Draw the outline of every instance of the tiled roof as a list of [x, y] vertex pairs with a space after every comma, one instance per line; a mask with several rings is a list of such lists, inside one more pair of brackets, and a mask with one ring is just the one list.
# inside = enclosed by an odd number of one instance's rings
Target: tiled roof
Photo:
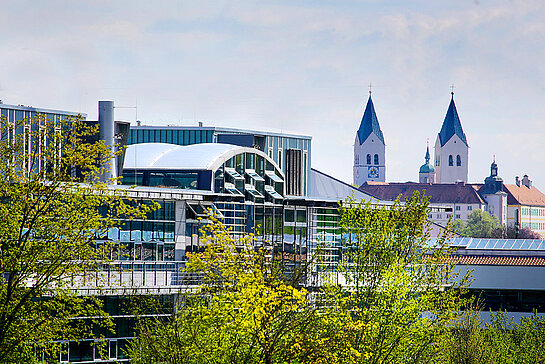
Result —
[[484, 202], [475, 189], [471, 184], [458, 183], [454, 184], [424, 184], [411, 182], [403, 183], [395, 183], [377, 182], [367, 181], [360, 188], [362, 191], [376, 197], [381, 200], [394, 200], [401, 195], [401, 200], [404, 201], [416, 191], [425, 191], [425, 195], [430, 197], [430, 203], [454, 203], [477, 204], [483, 204]]
[[536, 188], [537, 187], [532, 186], [529, 188], [523, 185], [518, 186], [515, 184], [504, 184], [504, 191], [508, 193], [507, 201], [508, 205], [526, 205], [541, 206], [545, 206], [545, 195]]
[[465, 134], [463, 131], [461, 124], [454, 101], [452, 96], [450, 104], [441, 129], [439, 133], [439, 138], [442, 147], [451, 139], [453, 135], [457, 135], [466, 145], [468, 145]]
[[384, 144], [384, 139], [375, 111], [371, 97], [370, 95], [357, 133], [358, 135], [360, 145], [367, 139], [373, 131]]
[[457, 264], [462, 265], [498, 265], [521, 266], [545, 266], [545, 257], [520, 257], [498, 256], [453, 256], [452, 258]]

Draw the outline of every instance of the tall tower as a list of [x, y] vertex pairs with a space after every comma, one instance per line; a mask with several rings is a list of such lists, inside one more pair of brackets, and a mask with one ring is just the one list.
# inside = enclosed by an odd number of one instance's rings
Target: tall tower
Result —
[[467, 182], [468, 178], [468, 150], [469, 148], [465, 134], [463, 131], [453, 98], [454, 92], [451, 92], [451, 99], [449, 107], [435, 144], [435, 157], [436, 183], [454, 183], [458, 181]]
[[365, 181], [385, 181], [385, 144], [382, 132], [380, 128], [371, 97], [371, 92], [370, 90], [368, 101], [362, 118], [361, 123], [356, 135], [354, 147], [354, 160], [353, 175], [354, 185], [360, 187]]
[[431, 184], [435, 183], [435, 170], [434, 166], [429, 163], [430, 160], [429, 145], [427, 145], [427, 149], [425, 157], [425, 164], [420, 167], [419, 172], [419, 183], [427, 183]]

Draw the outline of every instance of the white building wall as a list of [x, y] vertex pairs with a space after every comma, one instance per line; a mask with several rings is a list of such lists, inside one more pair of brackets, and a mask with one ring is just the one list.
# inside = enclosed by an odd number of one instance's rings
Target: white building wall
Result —
[[508, 219], [507, 194], [504, 192], [498, 192], [500, 193], [484, 195], [484, 198], [487, 204], [485, 211], [491, 214], [496, 216], [501, 224], [507, 224]]
[[[437, 138], [435, 146], [435, 157], [436, 179], [436, 183], [454, 183], [458, 181], [468, 182], [468, 148], [464, 142], [456, 135], [453, 135], [442, 148], [441, 145], [439, 135]], [[457, 157], [459, 154], [461, 161], [461, 165], [457, 167]], [[449, 166], [449, 156], [452, 156], [453, 165]]]
[[[367, 139], [361, 145], [357, 133], [354, 146], [354, 160], [353, 175], [354, 185], [360, 187], [365, 181], [375, 181], [384, 182], [386, 170], [385, 165], [385, 144], [372, 132]], [[379, 161], [378, 165], [374, 163], [374, 158], [375, 154], [378, 155]], [[368, 153], [371, 157], [371, 164], [367, 163], [367, 157]]]
[[446, 209], [448, 211], [434, 211], [432, 210], [428, 216], [430, 220], [442, 226], [444, 226], [448, 223], [449, 219], [455, 220], [459, 219], [466, 223], [468, 217], [470, 213], [477, 209], [484, 209], [484, 204], [448, 203], [433, 203], [434, 206], [439, 206]]

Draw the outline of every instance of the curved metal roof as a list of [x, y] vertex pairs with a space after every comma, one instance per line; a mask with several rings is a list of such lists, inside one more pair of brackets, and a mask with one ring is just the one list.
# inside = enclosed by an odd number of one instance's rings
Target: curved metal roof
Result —
[[272, 163], [279, 170], [278, 166], [264, 153], [254, 148], [241, 147], [236, 145], [215, 143], [204, 143], [185, 146], [163, 143], [142, 143], [128, 146], [125, 154], [124, 165], [123, 167], [129, 169], [159, 169], [182, 170], [215, 170], [221, 166], [225, 161], [238, 154], [243, 153], [256, 153]]

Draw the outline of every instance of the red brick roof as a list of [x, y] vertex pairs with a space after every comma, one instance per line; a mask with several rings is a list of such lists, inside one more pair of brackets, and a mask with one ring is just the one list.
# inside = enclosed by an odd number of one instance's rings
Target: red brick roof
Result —
[[455, 203], [478, 204], [483, 204], [484, 202], [477, 192], [476, 188], [470, 184], [459, 183], [451, 184], [424, 184], [411, 182], [401, 183], [371, 182], [367, 181], [359, 189], [364, 192], [373, 196], [381, 200], [394, 200], [401, 195], [400, 200], [404, 201], [416, 191], [425, 191], [425, 195], [430, 197], [430, 203]]
[[453, 258], [457, 264], [462, 265], [497, 265], [520, 266], [545, 266], [545, 257], [520, 257], [498, 256], [453, 256]]
[[532, 186], [529, 188], [523, 185], [518, 186], [515, 184], [504, 184], [504, 189], [508, 194], [508, 199], [507, 201], [508, 205], [520, 205], [545, 206], [545, 195], [539, 191], [536, 187]]

